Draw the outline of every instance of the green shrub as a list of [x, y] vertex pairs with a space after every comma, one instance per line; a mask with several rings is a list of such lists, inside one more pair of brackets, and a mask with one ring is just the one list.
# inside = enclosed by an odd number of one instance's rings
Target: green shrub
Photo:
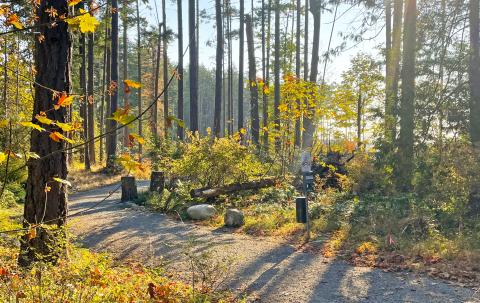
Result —
[[16, 206], [16, 202], [15, 196], [12, 192], [7, 189], [5, 189], [3, 195], [0, 199], [0, 207], [6, 208], [10, 208]]

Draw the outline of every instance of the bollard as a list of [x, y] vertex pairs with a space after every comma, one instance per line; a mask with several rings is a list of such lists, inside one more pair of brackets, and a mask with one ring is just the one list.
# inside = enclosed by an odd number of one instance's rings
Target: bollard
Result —
[[132, 201], [138, 198], [136, 180], [135, 182], [135, 177], [131, 176], [123, 176], [125, 177], [121, 177], [121, 185], [122, 191], [121, 198], [121, 202]]
[[306, 198], [304, 197], [297, 197], [296, 200], [296, 222], [299, 223], [307, 223], [307, 207]]
[[165, 179], [164, 172], [162, 171], [152, 171], [151, 173], [151, 177], [149, 191], [152, 192], [156, 192], [160, 193], [163, 191], [165, 184]]

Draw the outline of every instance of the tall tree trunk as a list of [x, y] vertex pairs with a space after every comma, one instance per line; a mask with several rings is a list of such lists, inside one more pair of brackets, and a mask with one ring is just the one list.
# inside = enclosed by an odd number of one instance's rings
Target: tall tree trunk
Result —
[[[183, 58], [183, 19], [182, 4], [182, 0], [177, 0], [177, 9], [178, 31], [178, 69], [179, 77], [177, 83], [178, 87], [177, 94], [177, 117], [180, 121], [184, 119], [184, 84], [183, 79], [184, 75]], [[184, 140], [184, 128], [177, 124], [177, 136], [180, 140]]]
[[244, 72], [244, 0], [240, 0], [239, 23], [239, 67], [238, 76], [239, 74], [238, 83], [238, 132], [244, 127], [243, 104], [243, 90], [244, 84], [243, 80]]
[[226, 9], [227, 11], [226, 15], [227, 29], [226, 31], [227, 35], [227, 68], [228, 68], [227, 72], [228, 76], [227, 89], [227, 117], [228, 125], [227, 127], [229, 136], [233, 134], [233, 93], [232, 95], [233, 89], [233, 83], [232, 79], [233, 73], [232, 50], [232, 39], [231, 18], [232, 9], [229, 1], [226, 1], [227, 5]]
[[304, 12], [305, 16], [304, 25], [304, 76], [303, 78], [306, 82], [308, 79], [308, 46], [309, 38], [308, 40], [309, 34], [309, 0], [305, 0], [305, 5]]
[[[274, 116], [275, 130], [278, 135], [280, 128], [280, 115], [279, 111], [280, 99], [280, 5], [279, 0], [275, 0], [275, 30], [274, 55]], [[275, 140], [275, 149], [278, 153], [281, 147], [279, 138], [276, 135]]]
[[[95, 136], [95, 130], [94, 97], [94, 37], [93, 33], [88, 33], [88, 70], [87, 93], [87, 99], [86, 97], [88, 112], [88, 134], [87, 138], [90, 141], [88, 145], [89, 156], [89, 160], [91, 164], [95, 164], [95, 142], [93, 139]], [[93, 1], [89, 1], [90, 5], [93, 5]]]
[[[296, 0], [296, 45], [295, 68], [296, 78], [300, 80], [301, 74], [300, 75], [301, 60], [301, 31], [301, 0]], [[298, 117], [295, 122], [295, 137], [294, 142], [296, 147], [299, 147], [301, 144], [301, 131], [300, 120]], [[300, 105], [300, 100], [296, 100], [299, 107]]]
[[[118, 83], [118, 41], [119, 37], [118, 18], [118, 0], [112, 0], [112, 15], [111, 38], [111, 82]], [[117, 132], [112, 130], [117, 129], [117, 124], [115, 120], [110, 119], [108, 125], [108, 131], [113, 132], [109, 136], [107, 147], [107, 167], [113, 168], [115, 164], [114, 161], [116, 156], [117, 142]], [[116, 112], [118, 105], [118, 89], [116, 89], [111, 93], [110, 104], [110, 115]]]
[[363, 110], [362, 97], [362, 93], [360, 89], [359, 90], [357, 98], [357, 141], [357, 145], [359, 148], [362, 144], [362, 116]]
[[[137, 92], [138, 113], [140, 114], [143, 110], [142, 101], [142, 67], [141, 58], [142, 54], [141, 41], [140, 20], [139, 7], [139, 0], [136, 1], [137, 33], [137, 76], [140, 86]], [[141, 138], [143, 135], [143, 126], [142, 119], [138, 119], [138, 133]], [[143, 152], [142, 149], [142, 144], [139, 143], [138, 152], [140, 160]]]
[[253, 41], [254, 38], [253, 33], [253, 22], [251, 17], [248, 14], [245, 19], [246, 25], [247, 45], [248, 51], [249, 73], [249, 85], [251, 98], [250, 103], [250, 109], [251, 123], [252, 125], [251, 130], [252, 138], [253, 142], [257, 145], [259, 144], [259, 123], [258, 100], [258, 89], [256, 79], [256, 70], [255, 53]]
[[[109, 68], [107, 64], [107, 56], [109, 56], [108, 51], [108, 37], [109, 33], [107, 24], [105, 24], [105, 34], [103, 59], [102, 80], [102, 91], [100, 107], [99, 119], [100, 133], [103, 134], [105, 129], [104, 126], [105, 116], [104, 118], [105, 112], [105, 101], [107, 93], [107, 69]], [[104, 138], [100, 138], [99, 143], [99, 159], [102, 163], [104, 159]], [[105, 20], [108, 18], [105, 16]]]
[[2, 100], [4, 107], [4, 115], [6, 119], [8, 116], [8, 107], [7, 94], [8, 74], [8, 52], [7, 37], [4, 37], [4, 64], [3, 69], [4, 67], [3, 87]]
[[480, 59], [479, 16], [479, 0], [470, 0], [469, 4], [470, 8], [469, 24], [470, 30], [470, 50], [469, 73], [470, 101], [470, 136], [472, 144], [476, 149], [480, 149]]
[[155, 64], [154, 73], [154, 84], [153, 82], [154, 89], [154, 93], [153, 100], [156, 100], [152, 109], [152, 119], [151, 130], [153, 135], [155, 139], [158, 139], [158, 99], [155, 99], [158, 97], [159, 91], [160, 64], [161, 54], [162, 32], [162, 26], [160, 23], [158, 30], [159, 30], [157, 43], [156, 56], [154, 66]]
[[[310, 71], [310, 76], [309, 80], [316, 83], [318, 74], [319, 54], [320, 31], [322, 2], [321, 0], [312, 0], [310, 3], [310, 10], [313, 16], [314, 22], [313, 42], [312, 47], [312, 55]], [[303, 121], [305, 130], [303, 134], [302, 141], [302, 146], [305, 148], [311, 148], [313, 143], [313, 136], [314, 132], [313, 117], [304, 117]]]
[[416, 52], [416, 0], [406, 0], [405, 7], [405, 16], [403, 40], [404, 45], [403, 60], [403, 65], [401, 73], [402, 90], [400, 114], [400, 131], [398, 143], [398, 157], [396, 169], [396, 174], [397, 188], [402, 191], [407, 191], [412, 189], [414, 147], [414, 114], [415, 92], [415, 78], [416, 72], [415, 68]]
[[215, 86], [215, 98], [214, 121], [214, 125], [213, 129], [215, 137], [220, 137], [221, 131], [222, 96], [223, 72], [223, 54], [224, 50], [223, 31], [222, 9], [222, 5], [221, 0], [215, 0], [216, 30], [217, 39], [216, 52], [216, 63]]
[[[122, 61], [123, 65], [123, 81], [128, 79], [128, 40], [127, 36], [128, 32], [128, 19], [127, 12], [128, 8], [126, 0], [124, 0], [123, 9], [124, 10], [123, 14], [124, 14], [122, 22], [123, 32], [123, 57]], [[125, 148], [129, 147], [130, 142], [129, 137], [129, 128], [124, 126], [123, 131], [123, 145]], [[123, 92], [123, 105], [124, 109], [130, 108], [129, 101], [129, 94], [125, 89]]]
[[189, 55], [190, 59], [189, 70], [189, 74], [190, 82], [189, 80], [190, 96], [190, 131], [194, 132], [198, 131], [198, 65], [197, 48], [196, 25], [195, 4], [195, 0], [189, 0], [189, 34], [190, 38], [189, 45]]
[[[62, 232], [36, 225], [43, 222], [49, 225], [60, 227], [66, 223], [67, 203], [66, 185], [52, 180], [56, 177], [67, 179], [67, 165], [66, 152], [58, 152], [65, 148], [66, 144], [63, 140], [56, 142], [52, 140], [47, 132], [38, 133], [35, 129], [31, 131], [30, 150], [42, 157], [57, 152], [49, 157], [41, 160], [31, 161], [28, 166], [28, 174], [24, 212], [24, 227], [35, 225], [36, 237], [30, 240], [28, 234], [22, 237], [19, 259], [19, 265], [26, 266], [37, 260], [42, 260], [55, 263], [59, 255], [63, 240], [57, 239]], [[51, 88], [61, 92], [70, 93], [71, 49], [71, 40], [66, 23], [60, 22], [54, 27], [38, 27], [37, 30], [46, 38], [42, 43], [35, 39], [35, 49], [34, 56], [36, 73], [35, 81], [42, 86]], [[35, 115], [45, 112], [49, 118], [66, 123], [67, 109], [62, 107], [57, 110], [53, 109], [52, 92], [36, 85], [32, 118], [35, 123]], [[37, 12], [37, 24], [49, 23], [51, 19], [46, 9], [52, 7], [61, 15], [68, 15], [68, 4], [66, 0], [50, 0], [41, 2]], [[45, 125], [46, 129], [54, 129], [54, 125]], [[50, 187], [49, 192], [45, 190], [46, 186]]]
[[164, 99], [164, 109], [163, 107], [164, 115], [164, 137], [168, 139], [169, 112], [169, 100], [168, 79], [169, 81], [168, 72], [168, 67], [167, 44], [167, 37], [166, 32], [167, 34], [166, 19], [166, 5], [165, 0], [162, 0], [162, 10], [163, 32], [163, 55], [162, 53], [163, 59], [163, 85], [164, 91], [163, 95]]
[[[268, 0], [267, 24], [266, 47], [266, 71], [265, 84], [269, 89], [270, 83], [270, 63], [271, 41], [271, 12], [272, 0]], [[268, 96], [264, 96], [263, 105], [263, 127], [268, 130]], [[268, 131], [264, 131], [263, 142], [264, 148], [268, 153], [269, 145], [269, 136]]]
[[[88, 110], [88, 99], [87, 76], [87, 62], [86, 43], [86, 39], [85, 34], [81, 34], [80, 39], [80, 52], [81, 56], [80, 79], [80, 84], [82, 92], [83, 98], [81, 101], [80, 115], [83, 120], [82, 124], [83, 128], [83, 138], [86, 142], [88, 139], [88, 117], [89, 119]], [[83, 146], [83, 157], [85, 170], [90, 170], [91, 166], [90, 161], [89, 145], [87, 144]]]
[[[387, 151], [391, 151], [397, 136], [396, 132], [398, 99], [398, 88], [400, 67], [401, 45], [403, 9], [403, 0], [394, 0], [393, 30], [392, 28], [391, 40], [387, 38], [387, 51], [385, 87], [386, 91], [385, 116], [385, 140]], [[390, 8], [388, 4], [393, 0], [386, 0], [387, 4], [386, 8], [387, 12], [387, 20], [389, 15], [388, 11]]]
[[[469, 5], [470, 49], [469, 72], [470, 102], [470, 138], [477, 157], [480, 156], [480, 41], [479, 34], [480, 30], [479, 17], [479, 13], [480, 5], [479, 0], [470, 0]], [[478, 215], [480, 212], [480, 186], [477, 184], [472, 184], [469, 202], [470, 209], [472, 213]]]
[[[107, 92], [106, 97], [106, 103], [105, 120], [104, 118], [105, 124], [105, 128], [107, 132], [109, 130], [110, 120], [106, 120], [112, 115], [111, 108], [111, 103], [112, 99], [111, 94], [110, 87], [112, 79], [111, 74], [112, 67], [111, 60], [111, 29], [108, 27], [108, 35], [107, 33], [108, 41], [105, 42], [110, 45], [107, 49], [107, 53], [106, 74], [106, 88]], [[108, 166], [108, 158], [110, 142], [112, 136], [108, 134], [105, 138], [105, 148], [106, 154], [107, 164]]]

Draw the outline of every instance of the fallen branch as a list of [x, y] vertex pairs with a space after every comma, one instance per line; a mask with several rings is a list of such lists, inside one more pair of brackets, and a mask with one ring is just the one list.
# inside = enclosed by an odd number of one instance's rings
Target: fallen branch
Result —
[[210, 198], [220, 196], [218, 195], [228, 194], [244, 190], [248, 190], [264, 188], [269, 187], [275, 185], [278, 179], [276, 178], [269, 178], [265, 179], [258, 180], [241, 183], [236, 183], [223, 186], [210, 188], [194, 189], [191, 190], [190, 194], [192, 198]]

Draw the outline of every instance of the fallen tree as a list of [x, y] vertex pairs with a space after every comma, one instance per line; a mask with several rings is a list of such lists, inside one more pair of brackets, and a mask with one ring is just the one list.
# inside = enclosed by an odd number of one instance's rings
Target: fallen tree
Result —
[[193, 189], [191, 190], [190, 194], [192, 198], [211, 198], [216, 197], [220, 195], [228, 194], [240, 191], [245, 190], [259, 189], [269, 187], [275, 185], [278, 179], [273, 177], [269, 178], [241, 183], [237, 183], [216, 187], [209, 188]]

